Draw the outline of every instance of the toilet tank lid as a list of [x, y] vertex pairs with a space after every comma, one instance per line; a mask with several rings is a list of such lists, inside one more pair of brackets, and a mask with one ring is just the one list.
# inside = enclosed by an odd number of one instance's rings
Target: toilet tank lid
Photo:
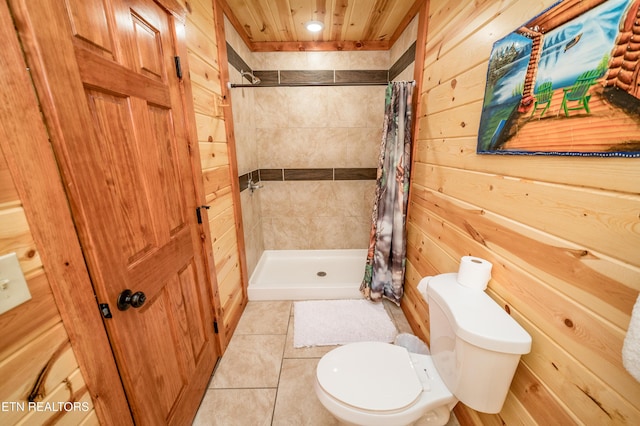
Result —
[[485, 349], [503, 353], [522, 354], [529, 353], [531, 348], [531, 336], [499, 305], [483, 291], [468, 288], [456, 283], [457, 272], [435, 276], [428, 281], [427, 294], [429, 304], [435, 301], [444, 311], [455, 330], [457, 336], [467, 342]]

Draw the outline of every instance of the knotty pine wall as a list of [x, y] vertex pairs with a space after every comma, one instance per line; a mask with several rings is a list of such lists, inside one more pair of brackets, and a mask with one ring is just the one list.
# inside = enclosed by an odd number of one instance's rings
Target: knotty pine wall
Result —
[[457, 270], [462, 255], [474, 255], [490, 260], [494, 266], [488, 293], [514, 317], [533, 337], [532, 351], [522, 359], [503, 409], [498, 415], [483, 415], [458, 404], [455, 413], [462, 424], [535, 424], [640, 425], [640, 384], [622, 367], [621, 350], [631, 311], [640, 289], [640, 163], [637, 159], [524, 156], [477, 156], [475, 150], [489, 56], [493, 43], [552, 4], [553, 0], [458, 1], [430, 0], [423, 84], [418, 115], [418, 134], [411, 189], [408, 223], [408, 253], [406, 297], [402, 305], [416, 332], [428, 340], [428, 307], [415, 289], [421, 277]]
[[224, 25], [214, 21], [213, 0], [189, 0], [184, 3], [188, 11], [186, 26], [186, 37], [193, 103], [201, 161], [206, 203], [210, 208], [205, 214], [208, 218], [212, 244], [219, 303], [217, 315], [221, 318], [225, 328], [221, 330], [221, 343], [224, 350], [247, 302], [245, 280], [240, 253], [239, 239], [237, 230], [241, 225], [241, 218], [239, 214], [239, 200], [234, 199], [234, 181], [237, 171], [234, 156], [230, 154], [229, 138], [225, 129], [224, 112], [229, 102], [224, 97], [225, 90], [221, 87], [221, 71], [219, 62], [216, 29], [216, 25]]
[[[68, 335], [64, 327], [27, 220], [22, 203], [10, 174], [3, 154], [0, 149], [0, 255], [16, 252], [32, 298], [19, 306], [0, 315], [0, 378], [0, 424], [11, 425], [21, 422], [25, 424], [45, 424], [54, 420], [69, 424], [98, 424], [91, 399], [70, 344]], [[54, 404], [75, 401], [86, 403], [87, 410], [66, 411], [36, 411], [28, 408], [28, 397], [34, 395], [33, 401], [43, 403], [49, 402]]]

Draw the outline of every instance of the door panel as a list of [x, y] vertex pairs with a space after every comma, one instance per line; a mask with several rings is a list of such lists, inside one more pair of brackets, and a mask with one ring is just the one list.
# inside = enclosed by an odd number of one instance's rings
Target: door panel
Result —
[[68, 18], [71, 26], [72, 34], [76, 38], [85, 42], [85, 47], [112, 59], [115, 59], [113, 41], [111, 38], [111, 33], [107, 19], [108, 16], [102, 2], [90, 1], [76, 1], [68, 1]]
[[161, 50], [160, 52], [161, 41], [158, 36], [158, 30], [138, 16], [132, 13], [131, 20], [133, 25], [134, 37], [133, 43], [137, 60], [137, 66], [140, 73], [148, 77], [162, 80], [163, 72]]
[[[60, 163], [70, 202], [98, 301], [110, 305], [113, 317], [104, 321], [134, 418], [138, 424], [185, 424], [194, 416], [219, 353], [215, 343], [209, 282], [206, 276], [199, 227], [195, 219], [196, 199], [180, 85], [174, 69], [174, 56], [177, 51], [174, 18], [152, 0], [49, 0], [37, 2], [15, 0], [24, 8], [31, 22], [43, 69], [38, 89], [46, 99], [43, 110], [48, 119], [53, 146]], [[125, 289], [146, 294], [143, 306], [122, 311], [116, 309], [118, 297]]]
[[[202, 355], [207, 343], [207, 330], [201, 325], [205, 324], [204, 317], [204, 313], [199, 309], [191, 309], [183, 306], [184, 318], [178, 323], [183, 325], [182, 331], [184, 340], [187, 342], [186, 347], [191, 347], [190, 351], [193, 355], [194, 360], [199, 359]], [[193, 267], [190, 264], [180, 275], [180, 282], [183, 298], [177, 301], [180, 306], [191, 300], [197, 299], [198, 291], [198, 287], [197, 276]]]
[[99, 136], [99, 151], [102, 155], [101, 159], [110, 192], [103, 195], [109, 197], [111, 204], [119, 207], [112, 212], [117, 216], [113, 220], [118, 224], [120, 248], [124, 256], [132, 260], [143, 255], [156, 245], [150, 228], [144, 225], [147, 219], [144, 213], [150, 209], [145, 192], [143, 187], [138, 186], [133, 183], [142, 181], [143, 177], [137, 152], [130, 100], [126, 97], [112, 95], [94, 90], [87, 90], [87, 102], [92, 114], [95, 129]]
[[178, 167], [178, 163], [177, 154], [174, 149], [175, 141], [170, 137], [173, 126], [169, 110], [163, 108], [150, 105], [148, 112], [153, 140], [157, 141], [157, 164], [161, 167], [157, 170], [160, 185], [162, 189], [160, 193], [163, 197], [163, 207], [167, 215], [169, 234], [173, 234], [181, 229], [185, 224], [185, 219], [183, 215], [185, 208], [181, 195], [183, 189], [180, 184], [181, 180], [180, 171]]

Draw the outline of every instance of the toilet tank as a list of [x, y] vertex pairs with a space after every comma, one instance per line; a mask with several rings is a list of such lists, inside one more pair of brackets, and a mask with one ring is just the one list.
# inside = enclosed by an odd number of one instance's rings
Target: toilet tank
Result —
[[428, 278], [426, 298], [429, 305], [430, 329], [430, 349], [437, 371], [451, 392], [462, 402], [475, 410], [487, 413], [500, 413], [521, 356], [531, 350], [531, 336], [492, 299], [483, 291], [462, 286], [456, 282], [457, 273], [450, 273]]

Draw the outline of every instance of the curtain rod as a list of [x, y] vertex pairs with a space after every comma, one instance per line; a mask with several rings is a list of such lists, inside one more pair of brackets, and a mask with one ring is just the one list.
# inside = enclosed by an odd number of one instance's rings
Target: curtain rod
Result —
[[269, 84], [271, 83], [254, 85], [250, 84], [236, 84], [228, 83], [228, 88], [239, 88], [250, 87], [254, 88], [261, 87], [309, 87], [336, 86], [386, 86], [390, 82], [372, 82], [356, 83], [352, 82], [350, 83], [344, 82], [346, 83], [277, 83]]

